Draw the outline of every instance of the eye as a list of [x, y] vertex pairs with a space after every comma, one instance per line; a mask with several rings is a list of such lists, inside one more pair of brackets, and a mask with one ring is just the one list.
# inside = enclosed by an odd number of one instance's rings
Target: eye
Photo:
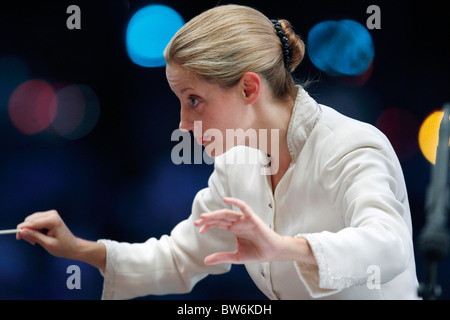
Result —
[[192, 96], [188, 98], [189, 105], [194, 108], [199, 104], [199, 99], [195, 97]]

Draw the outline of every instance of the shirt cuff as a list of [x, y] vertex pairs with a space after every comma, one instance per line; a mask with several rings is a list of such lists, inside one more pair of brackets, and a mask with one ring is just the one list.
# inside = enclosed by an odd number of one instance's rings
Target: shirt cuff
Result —
[[340, 291], [339, 289], [331, 288], [327, 287], [327, 284], [329, 276], [326, 260], [322, 248], [321, 243], [315, 239], [315, 237], [311, 234], [299, 234], [294, 237], [302, 237], [306, 239], [310, 246], [317, 263], [317, 265], [305, 263], [294, 262], [295, 267], [300, 278], [305, 285], [312, 298], [320, 298], [334, 294]]
[[115, 251], [111, 240], [102, 239], [97, 241], [103, 243], [106, 248], [106, 261], [105, 270], [104, 274], [101, 270], [99, 270], [102, 275], [104, 279], [102, 294], [101, 299], [104, 300], [114, 300], [114, 293], [115, 277], [113, 265], [115, 264]]

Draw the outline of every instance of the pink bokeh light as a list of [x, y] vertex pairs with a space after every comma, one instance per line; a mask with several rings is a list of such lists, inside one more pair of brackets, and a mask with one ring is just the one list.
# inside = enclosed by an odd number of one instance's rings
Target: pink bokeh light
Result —
[[57, 104], [55, 98], [55, 92], [52, 86], [44, 80], [34, 79], [23, 83], [16, 88], [11, 95], [9, 101], [8, 108], [10, 119], [14, 126], [21, 132], [27, 135], [32, 135], [40, 132], [48, 128], [56, 116], [57, 108]]

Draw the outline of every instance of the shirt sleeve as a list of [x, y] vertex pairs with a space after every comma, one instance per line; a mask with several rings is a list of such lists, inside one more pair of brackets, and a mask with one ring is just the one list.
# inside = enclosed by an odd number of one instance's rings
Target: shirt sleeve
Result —
[[197, 227], [193, 223], [202, 213], [223, 208], [222, 198], [227, 193], [224, 168], [216, 167], [209, 180], [208, 187], [198, 192], [193, 202], [191, 215], [185, 220], [176, 225], [170, 235], [164, 235], [160, 239], [152, 238], [143, 243], [128, 243], [102, 239], [98, 240], [106, 245], [107, 257], [103, 288], [102, 299], [128, 299], [153, 294], [158, 295], [189, 292], [195, 284], [209, 274], [220, 274], [230, 270], [231, 264], [222, 264], [209, 266], [204, 264], [204, 258], [211, 253], [221, 251], [234, 251], [236, 247], [236, 240], [229, 232], [216, 228], [211, 229], [205, 234], [200, 234]]
[[387, 140], [382, 137], [369, 132], [363, 132], [354, 134], [331, 144], [330, 151], [324, 154], [321, 176], [324, 190], [336, 214], [341, 214], [346, 227], [337, 232], [322, 231], [324, 232], [297, 235], [305, 238], [309, 243], [317, 262], [317, 266], [296, 263], [297, 271], [313, 297], [327, 296], [349, 287], [366, 283], [370, 273], [368, 268], [378, 268], [381, 284], [388, 282], [403, 272], [413, 258], [413, 250], [410, 221], [410, 213], [402, 171], [393, 150]]

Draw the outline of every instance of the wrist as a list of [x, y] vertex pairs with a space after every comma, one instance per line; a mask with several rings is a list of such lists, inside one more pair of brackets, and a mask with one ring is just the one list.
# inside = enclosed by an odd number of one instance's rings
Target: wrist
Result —
[[317, 265], [314, 255], [308, 242], [305, 238], [301, 237], [282, 236], [282, 245], [281, 245], [277, 261], [295, 261], [299, 263], [305, 263], [310, 264]]
[[91, 265], [99, 269], [103, 272], [105, 271], [106, 261], [106, 248], [104, 244], [100, 242], [91, 241], [79, 238], [76, 238], [75, 245], [74, 256], [74, 260], [82, 261]]

